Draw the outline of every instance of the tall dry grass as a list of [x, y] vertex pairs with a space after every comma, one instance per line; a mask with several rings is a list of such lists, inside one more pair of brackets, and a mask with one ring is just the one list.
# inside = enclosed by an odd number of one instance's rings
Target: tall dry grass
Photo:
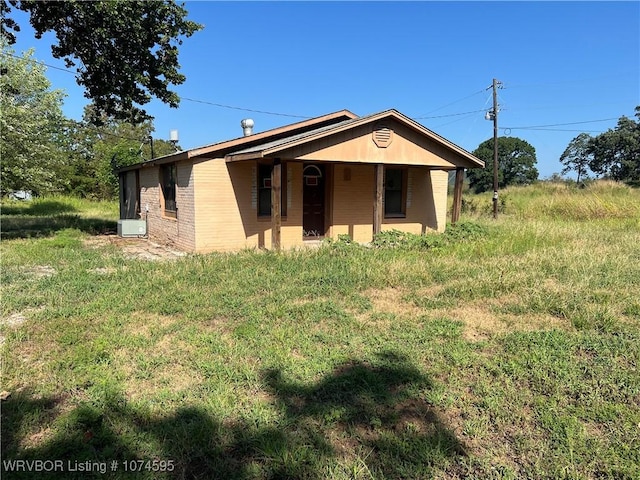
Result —
[[[619, 219], [640, 219], [640, 189], [635, 189], [624, 184], [606, 180], [601, 180], [588, 184], [583, 189], [574, 184], [564, 183], [541, 182], [527, 186], [508, 187], [500, 192], [500, 205], [503, 214], [523, 219], [588, 220]], [[477, 195], [466, 193], [464, 198], [465, 214], [477, 217], [491, 215], [491, 192]]]

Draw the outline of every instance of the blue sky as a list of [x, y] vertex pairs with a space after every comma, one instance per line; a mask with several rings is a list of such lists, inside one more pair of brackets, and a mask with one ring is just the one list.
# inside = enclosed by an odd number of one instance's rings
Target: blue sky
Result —
[[[189, 18], [206, 26], [184, 42], [180, 50], [180, 63], [188, 81], [174, 89], [184, 98], [178, 110], [154, 100], [147, 109], [155, 118], [155, 137], [168, 139], [171, 128], [179, 130], [181, 147], [190, 148], [241, 136], [240, 120], [251, 117], [257, 132], [307, 118], [346, 108], [361, 116], [393, 107], [471, 152], [483, 141], [492, 138], [492, 122], [484, 120], [484, 111], [491, 108], [491, 83], [494, 76], [505, 85], [499, 92], [499, 134], [520, 137], [535, 146], [542, 179], [562, 169], [558, 159], [570, 141], [584, 130], [596, 134], [615, 126], [620, 115], [633, 116], [635, 106], [640, 104], [640, 2], [205, 2], [186, 2]], [[66, 90], [65, 114], [78, 120], [87, 101], [69, 73], [49, 68], [47, 74], [54, 87]], [[15, 53], [35, 46], [37, 59], [64, 69], [63, 62], [50, 57], [51, 35], [36, 41], [24, 16], [13, 14], [22, 27]], [[194, 102], [185, 98], [229, 106], [293, 116], [258, 113]]]

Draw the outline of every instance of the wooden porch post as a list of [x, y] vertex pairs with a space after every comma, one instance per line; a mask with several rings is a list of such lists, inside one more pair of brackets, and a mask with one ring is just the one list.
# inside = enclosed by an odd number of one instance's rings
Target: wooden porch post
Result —
[[272, 236], [271, 245], [273, 250], [280, 251], [281, 247], [281, 199], [282, 177], [282, 167], [280, 159], [275, 159], [274, 162], [271, 174], [271, 230]]
[[383, 183], [384, 175], [384, 164], [375, 164], [375, 180], [373, 218], [373, 234], [374, 236], [381, 232], [381, 228], [383, 219], [383, 203], [384, 187]]
[[459, 220], [461, 211], [462, 195], [462, 191], [464, 175], [464, 168], [457, 168], [456, 171], [454, 189], [454, 195], [452, 211], [452, 217], [451, 221], [453, 225]]

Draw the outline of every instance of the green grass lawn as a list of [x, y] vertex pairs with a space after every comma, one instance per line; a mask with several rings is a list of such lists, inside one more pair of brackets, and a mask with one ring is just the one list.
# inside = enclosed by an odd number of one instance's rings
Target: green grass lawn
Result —
[[[2, 478], [248, 478], [252, 479], [515, 478], [640, 478], [640, 191], [611, 184], [597, 184], [583, 190], [548, 185], [506, 190], [505, 213], [496, 221], [484, 216], [490, 197], [468, 195], [463, 222], [442, 236], [398, 241], [390, 233], [373, 249], [339, 240], [309, 251], [192, 255], [159, 263], [127, 257], [115, 244], [91, 242], [92, 235], [115, 227], [118, 206], [65, 199], [2, 205], [2, 390], [11, 393], [2, 403]], [[7, 460], [63, 460], [63, 471], [42, 474], [7, 472]]]

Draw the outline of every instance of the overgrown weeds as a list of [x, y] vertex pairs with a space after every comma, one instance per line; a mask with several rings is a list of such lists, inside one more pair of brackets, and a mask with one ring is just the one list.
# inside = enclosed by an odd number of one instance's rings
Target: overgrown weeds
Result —
[[395, 229], [382, 231], [373, 238], [372, 245], [377, 248], [395, 248], [425, 250], [439, 248], [459, 242], [464, 241], [472, 241], [480, 238], [486, 235], [488, 230], [487, 226], [471, 221], [468, 221], [449, 226], [443, 234], [435, 232], [421, 235], [404, 232]]

